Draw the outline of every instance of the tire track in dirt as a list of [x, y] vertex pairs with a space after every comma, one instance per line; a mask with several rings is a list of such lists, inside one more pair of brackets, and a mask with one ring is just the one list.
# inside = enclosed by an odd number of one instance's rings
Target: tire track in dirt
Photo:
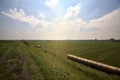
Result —
[[15, 46], [17, 44], [15, 44], [9, 48], [6, 53], [3, 54], [0, 59], [0, 63], [3, 61], [10, 52]]
[[31, 78], [29, 72], [27, 68], [26, 62], [24, 60], [23, 65], [23, 69], [22, 74], [25, 79], [26, 80], [31, 80]]
[[[27, 67], [27, 63], [26, 59], [27, 59], [25, 55], [26, 54], [22, 54], [25, 52], [24, 49], [20, 49], [22, 50], [20, 51], [23, 64], [22, 67], [22, 74], [21, 74], [24, 78], [26, 80], [31, 80], [31, 76], [28, 68]], [[24, 43], [25, 45], [25, 40]], [[27, 44], [28, 46], [28, 43]], [[22, 45], [22, 47], [23, 47], [23, 46]], [[21, 51], [22, 51], [22, 52], [21, 53]]]

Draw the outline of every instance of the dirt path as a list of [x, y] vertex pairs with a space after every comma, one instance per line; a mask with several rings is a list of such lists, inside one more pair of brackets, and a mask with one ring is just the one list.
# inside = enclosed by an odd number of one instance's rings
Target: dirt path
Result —
[[31, 78], [29, 72], [27, 68], [26, 62], [24, 60], [23, 63], [23, 69], [22, 74], [25, 79], [26, 80], [31, 80]]

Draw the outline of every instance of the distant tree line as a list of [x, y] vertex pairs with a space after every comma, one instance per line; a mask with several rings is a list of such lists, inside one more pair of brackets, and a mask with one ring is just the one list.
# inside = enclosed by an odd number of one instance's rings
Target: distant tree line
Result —
[[104, 40], [93, 39], [95, 40], [93, 41], [109, 41], [116, 42], [120, 42], [120, 39], [119, 39], [109, 38], [111, 39], [106, 40], [108, 39]]

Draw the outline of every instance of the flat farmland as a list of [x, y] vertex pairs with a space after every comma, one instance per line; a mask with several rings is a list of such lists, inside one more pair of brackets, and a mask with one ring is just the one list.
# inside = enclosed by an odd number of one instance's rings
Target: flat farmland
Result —
[[120, 76], [113, 74], [108, 74], [104, 72], [91, 68], [82, 64], [77, 63], [67, 59], [67, 54], [70, 54], [82, 57], [88, 59], [92, 60], [106, 64], [113, 66], [120, 67], [120, 42], [104, 41], [90, 41], [70, 40], [65, 40], [67, 41], [61, 40], [52, 41], [32, 40], [25, 40], [23, 41], [0, 41], [0, 79], [3, 80], [49, 80], [120, 80]]

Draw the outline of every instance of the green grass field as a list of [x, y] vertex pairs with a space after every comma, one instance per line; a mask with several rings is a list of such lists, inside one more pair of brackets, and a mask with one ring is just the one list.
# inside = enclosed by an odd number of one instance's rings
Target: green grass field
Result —
[[[67, 59], [67, 54], [71, 54], [85, 58], [100, 62], [114, 66], [119, 67], [120, 67], [120, 44], [119, 42], [103, 41], [38, 41], [32, 40], [30, 41], [0, 41], [0, 80], [120, 80], [120, 76], [111, 74], [108, 74], [97, 70], [86, 66], [82, 64], [77, 63]], [[41, 46], [39, 47], [35, 46], [37, 45]]]

